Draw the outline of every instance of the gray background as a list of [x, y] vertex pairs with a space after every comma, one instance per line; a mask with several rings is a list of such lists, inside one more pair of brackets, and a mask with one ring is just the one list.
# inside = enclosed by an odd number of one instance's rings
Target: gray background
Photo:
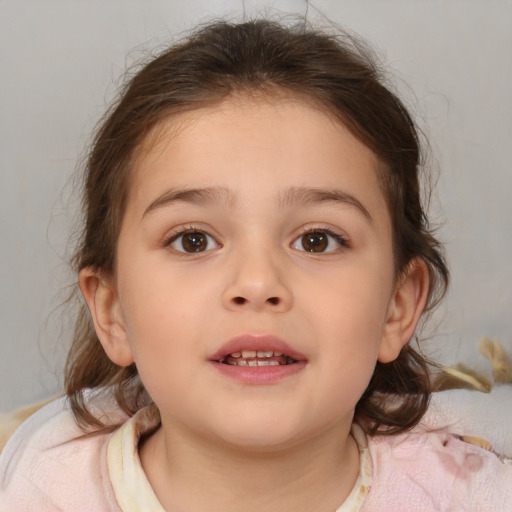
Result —
[[[114, 91], [123, 70], [150, 49], [200, 22], [219, 16], [239, 17], [243, 13], [305, 13], [306, 3], [300, 0], [255, 2], [200, 0], [175, 1], [83, 0], [0, 0], [0, 377], [0, 412], [59, 392], [64, 355], [70, 339], [71, 320], [59, 306], [75, 279], [66, 267], [68, 233], [75, 213], [76, 197], [71, 177], [94, 125]], [[512, 353], [512, 201], [512, 119], [512, 2], [505, 0], [315, 0], [309, 7], [309, 17], [325, 24], [322, 13], [335, 22], [362, 35], [373, 44], [388, 63], [388, 67], [412, 111], [431, 140], [434, 168], [440, 170], [437, 196], [433, 204], [434, 220], [443, 223], [438, 234], [445, 243], [453, 278], [452, 289], [427, 332], [433, 335], [424, 346], [434, 357], [448, 363], [463, 362], [484, 372], [490, 369], [476, 349], [483, 336], [499, 339]]]

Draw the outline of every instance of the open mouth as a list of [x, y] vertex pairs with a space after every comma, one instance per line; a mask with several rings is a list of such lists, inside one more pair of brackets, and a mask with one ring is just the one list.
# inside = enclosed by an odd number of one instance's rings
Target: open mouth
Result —
[[257, 367], [280, 366], [289, 365], [297, 362], [298, 361], [283, 353], [271, 350], [244, 350], [228, 354], [219, 361], [220, 363], [234, 366], [249, 367]]
[[307, 358], [278, 337], [270, 334], [243, 334], [229, 340], [213, 354], [208, 358], [214, 367], [224, 376], [250, 385], [265, 385], [277, 383], [301, 372], [307, 366]]

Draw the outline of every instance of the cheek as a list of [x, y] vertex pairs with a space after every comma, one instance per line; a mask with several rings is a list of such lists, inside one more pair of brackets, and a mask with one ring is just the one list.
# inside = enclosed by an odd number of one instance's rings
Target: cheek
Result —
[[[336, 282], [310, 289], [310, 293], [302, 299], [306, 312], [309, 304], [315, 304], [309, 307], [309, 315], [304, 314], [304, 318], [308, 318], [309, 324], [312, 334], [318, 341], [318, 349], [314, 356], [320, 366], [326, 369], [324, 375], [324, 386], [328, 388], [333, 407], [340, 403], [355, 403], [366, 388], [374, 370], [383, 336], [389, 301], [391, 282], [389, 278], [382, 286], [378, 286], [380, 279], [378, 274], [372, 275], [368, 269], [364, 272], [352, 271], [340, 275]], [[312, 295], [317, 295], [317, 299], [312, 301]]]
[[322, 328], [327, 338], [337, 337], [348, 342], [367, 341], [379, 339], [386, 319], [391, 295], [392, 281], [389, 275], [374, 271], [367, 267], [354, 265], [348, 266], [338, 273], [333, 273], [320, 279], [311, 280], [301, 297], [303, 309], [310, 312], [316, 325]]
[[170, 410], [179, 406], [181, 398], [180, 390], [193, 388], [198, 375], [194, 371], [193, 363], [194, 345], [198, 342], [191, 326], [195, 324], [190, 317], [185, 315], [185, 309], [179, 301], [167, 303], [167, 307], [160, 306], [166, 301], [146, 301], [144, 309], [139, 309], [131, 314], [128, 333], [133, 355], [138, 372], [146, 389], [158, 407]]
[[126, 320], [134, 338], [138, 338], [141, 333], [136, 331], [157, 331], [160, 327], [165, 330], [173, 326], [178, 330], [184, 328], [188, 319], [197, 317], [207, 297], [211, 300], [215, 290], [218, 286], [213, 276], [195, 268], [190, 270], [186, 265], [171, 264], [163, 251], [156, 252], [150, 257], [138, 257], [135, 253], [129, 263], [119, 270], [120, 279], [118, 284], [121, 301]]
[[195, 375], [192, 369], [194, 364], [207, 358], [205, 339], [216, 327], [217, 315], [212, 314], [216, 302], [213, 289], [219, 286], [211, 279], [205, 279], [201, 273], [179, 272], [165, 264], [149, 264], [145, 261], [144, 265], [125, 267], [118, 285], [126, 332], [138, 370], [142, 380], [150, 393], [156, 395], [176, 383], [180, 386], [193, 386]]

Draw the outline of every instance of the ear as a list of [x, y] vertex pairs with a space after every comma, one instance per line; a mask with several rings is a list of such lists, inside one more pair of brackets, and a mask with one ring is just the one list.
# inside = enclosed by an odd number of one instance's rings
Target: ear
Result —
[[79, 272], [79, 286], [90, 311], [94, 325], [96, 333], [105, 351], [112, 362], [120, 366], [128, 366], [134, 362], [130, 344], [127, 336], [124, 319], [117, 295], [114, 280], [111, 276], [105, 274], [92, 267], [86, 267]]
[[404, 346], [412, 337], [422, 313], [426, 306], [429, 288], [429, 274], [427, 266], [422, 259], [416, 258], [409, 264], [406, 272], [398, 282], [388, 308], [388, 314], [383, 333], [383, 337], [378, 356], [378, 360], [383, 363], [387, 363], [396, 359]]

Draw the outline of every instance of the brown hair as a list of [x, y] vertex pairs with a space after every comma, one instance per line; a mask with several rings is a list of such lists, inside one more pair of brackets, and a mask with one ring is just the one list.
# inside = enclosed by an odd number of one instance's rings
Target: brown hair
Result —
[[[382, 165], [380, 178], [392, 218], [396, 275], [400, 276], [415, 257], [423, 258], [429, 268], [430, 284], [428, 308], [432, 308], [443, 296], [448, 282], [448, 273], [440, 246], [430, 231], [420, 196], [419, 173], [422, 166], [418, 130], [401, 101], [385, 86], [368, 49], [359, 41], [345, 34], [330, 35], [314, 30], [301, 23], [289, 28], [273, 21], [258, 20], [239, 24], [218, 22], [200, 29], [183, 42], [168, 48], [142, 68], [125, 86], [116, 102], [102, 120], [91, 147], [85, 172], [83, 203], [85, 214], [84, 227], [73, 263], [76, 271], [90, 266], [107, 273], [114, 270], [116, 245], [125, 206], [129, 178], [138, 150], [158, 123], [175, 114], [213, 104], [234, 93], [283, 91], [306, 98], [340, 120], [377, 155]], [[419, 421], [427, 408], [430, 392], [427, 361], [407, 343], [396, 361], [385, 364], [378, 362], [369, 386], [357, 404], [356, 416], [368, 433], [396, 433], [410, 428]], [[67, 359], [65, 383], [68, 396], [77, 421], [84, 428], [107, 426], [88, 410], [84, 392], [87, 388], [106, 389], [113, 393], [118, 404], [129, 415], [134, 414], [148, 398], [134, 365], [124, 368], [113, 364], [106, 355], [95, 333], [86, 308], [83, 304], [77, 320], [74, 340]]]

